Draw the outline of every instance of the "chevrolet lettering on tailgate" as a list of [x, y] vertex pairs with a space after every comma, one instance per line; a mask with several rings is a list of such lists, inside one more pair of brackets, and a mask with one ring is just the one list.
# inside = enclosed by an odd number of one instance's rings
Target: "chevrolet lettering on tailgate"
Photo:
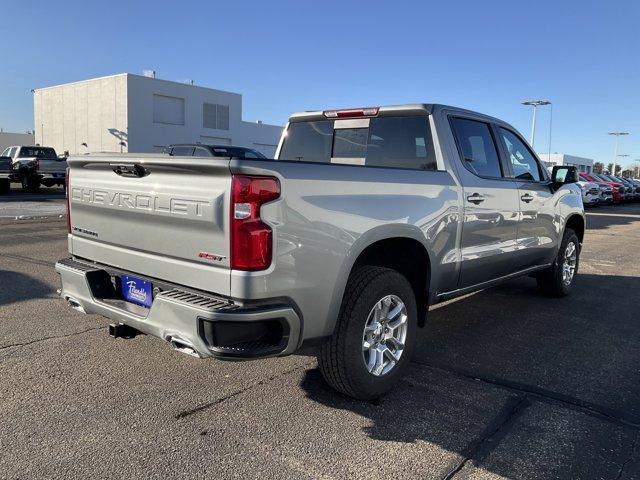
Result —
[[114, 208], [134, 209], [147, 211], [199, 217], [203, 216], [207, 207], [211, 206], [211, 202], [202, 200], [179, 197], [172, 197], [168, 195], [152, 195], [129, 192], [125, 192], [78, 187], [71, 187], [71, 202], [89, 203]]

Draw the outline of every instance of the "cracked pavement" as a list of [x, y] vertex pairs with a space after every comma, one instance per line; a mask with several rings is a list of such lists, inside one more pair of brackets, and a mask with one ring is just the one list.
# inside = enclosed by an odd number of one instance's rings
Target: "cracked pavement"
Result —
[[161, 340], [141, 335], [129, 340], [108, 338], [106, 319], [73, 311], [57, 296], [58, 280], [52, 265], [66, 254], [65, 219], [0, 221], [0, 366], [0, 479], [66, 478], [292, 478], [579, 479], [640, 479], [640, 333], [637, 301], [640, 288], [640, 205], [590, 209], [578, 280], [571, 298], [550, 300], [537, 294], [534, 280], [525, 278], [431, 308], [428, 325], [422, 329], [410, 373], [396, 390], [374, 403], [355, 402], [330, 390], [322, 380], [313, 357], [300, 356], [245, 362], [202, 361], [170, 350]]

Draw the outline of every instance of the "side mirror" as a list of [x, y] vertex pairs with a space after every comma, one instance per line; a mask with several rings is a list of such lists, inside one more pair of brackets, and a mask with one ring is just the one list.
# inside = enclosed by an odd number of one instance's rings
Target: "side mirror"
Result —
[[552, 183], [556, 185], [562, 185], [571, 183], [575, 183], [579, 181], [579, 174], [576, 166], [554, 166], [552, 170]]

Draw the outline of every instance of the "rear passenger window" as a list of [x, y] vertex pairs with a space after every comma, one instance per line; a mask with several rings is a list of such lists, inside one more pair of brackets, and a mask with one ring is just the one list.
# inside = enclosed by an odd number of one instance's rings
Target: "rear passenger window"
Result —
[[512, 132], [500, 127], [500, 135], [502, 138], [503, 144], [511, 163], [514, 177], [521, 180], [540, 181], [542, 176], [539, 165], [532, 153], [522, 141]]
[[463, 162], [467, 169], [479, 176], [484, 177], [502, 177], [502, 172], [500, 162], [496, 147], [489, 125], [483, 122], [460, 118], [452, 118], [451, 122]]

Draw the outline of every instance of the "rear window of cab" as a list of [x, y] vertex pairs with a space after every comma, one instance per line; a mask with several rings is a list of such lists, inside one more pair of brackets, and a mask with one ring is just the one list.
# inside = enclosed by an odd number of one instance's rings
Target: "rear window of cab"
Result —
[[279, 156], [280, 160], [344, 164], [379, 167], [428, 170], [436, 170], [437, 167], [428, 118], [424, 116], [416, 116], [394, 117], [383, 117], [292, 122], [289, 126]]

